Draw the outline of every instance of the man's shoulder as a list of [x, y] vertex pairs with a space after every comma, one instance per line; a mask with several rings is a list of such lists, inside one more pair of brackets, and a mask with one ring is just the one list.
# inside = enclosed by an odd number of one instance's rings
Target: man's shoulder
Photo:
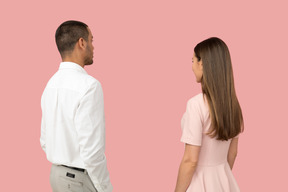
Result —
[[83, 79], [86, 83], [88, 86], [93, 86], [94, 85], [95, 86], [100, 85], [101, 87], [101, 85], [100, 81], [95, 78], [92, 76], [88, 74], [82, 74], [84, 75], [83, 78], [85, 79]]
[[73, 70], [69, 71], [57, 71], [49, 80], [46, 86], [46, 88], [51, 88], [66, 89], [73, 90], [79, 92], [84, 92], [88, 89], [92, 87], [97, 87], [101, 86], [101, 84], [97, 79], [90, 75], [86, 73], [82, 73], [77, 71], [71, 71]]

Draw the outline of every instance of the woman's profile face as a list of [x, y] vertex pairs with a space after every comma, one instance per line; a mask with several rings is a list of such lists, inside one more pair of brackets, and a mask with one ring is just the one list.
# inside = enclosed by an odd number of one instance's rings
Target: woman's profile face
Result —
[[192, 59], [192, 69], [196, 78], [196, 80], [199, 84], [201, 82], [203, 74], [203, 71], [202, 60], [200, 61], [198, 61], [197, 56], [196, 58], [195, 54], [194, 52]]

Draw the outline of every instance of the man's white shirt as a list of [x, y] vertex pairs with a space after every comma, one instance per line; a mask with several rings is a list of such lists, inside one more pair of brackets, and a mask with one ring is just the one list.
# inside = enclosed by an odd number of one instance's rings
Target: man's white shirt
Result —
[[106, 158], [104, 153], [105, 149], [105, 130], [104, 107], [103, 94], [101, 84], [96, 79], [91, 76], [78, 64], [70, 62], [61, 62], [59, 69], [49, 81], [43, 93], [41, 100], [42, 115], [40, 143], [46, 154], [48, 160], [52, 163], [58, 165], [64, 165], [86, 169], [90, 177], [98, 192], [111, 192], [112, 188], [106, 163]]

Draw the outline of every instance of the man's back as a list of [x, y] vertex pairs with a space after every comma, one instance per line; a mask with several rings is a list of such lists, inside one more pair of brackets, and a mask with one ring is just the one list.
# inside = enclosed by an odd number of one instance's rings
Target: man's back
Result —
[[92, 77], [87, 74], [83, 68], [76, 64], [63, 62], [59, 69], [49, 81], [42, 96], [41, 103], [43, 113], [42, 118], [44, 121], [42, 126], [45, 126], [46, 134], [46, 149], [47, 159], [55, 164], [61, 164], [66, 163], [68, 159], [70, 166], [84, 168], [84, 165], [79, 156], [79, 146], [76, 127], [74, 122], [76, 113], [81, 99], [92, 84], [100, 84]]
[[76, 63], [68, 62], [62, 62], [59, 69], [49, 81], [43, 93], [41, 101], [42, 113], [41, 138], [40, 139], [42, 148], [46, 153], [48, 160], [55, 165], [62, 165], [86, 169], [90, 176], [96, 188], [100, 186], [104, 189], [106, 187], [110, 188], [109, 174], [106, 167], [106, 160], [104, 152], [105, 148], [105, 133], [104, 110], [103, 94], [101, 84], [95, 79], [87, 74], [83, 68]]

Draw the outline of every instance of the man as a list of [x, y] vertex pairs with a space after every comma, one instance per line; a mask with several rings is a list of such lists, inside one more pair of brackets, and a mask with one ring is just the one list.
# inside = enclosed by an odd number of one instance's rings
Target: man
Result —
[[42, 147], [46, 154], [47, 158], [52, 164], [50, 177], [50, 181], [53, 192], [72, 191], [112, 192], [112, 188], [106, 164], [105, 149], [105, 132], [104, 111], [103, 94], [101, 84], [94, 78], [88, 75], [84, 69], [84, 65], [91, 65], [93, 62], [93, 52], [94, 48], [92, 44], [93, 37], [90, 30], [86, 24], [78, 21], [66, 21], [59, 26], [55, 35], [57, 47], [60, 53], [62, 60], [59, 69], [48, 82], [41, 99], [42, 117], [40, 142]]

